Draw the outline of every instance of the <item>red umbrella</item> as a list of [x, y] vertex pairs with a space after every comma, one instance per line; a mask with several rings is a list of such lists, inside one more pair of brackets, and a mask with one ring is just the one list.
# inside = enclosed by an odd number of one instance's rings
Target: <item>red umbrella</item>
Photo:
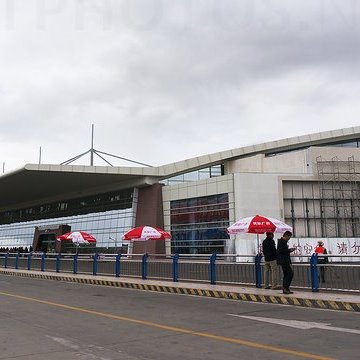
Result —
[[278, 232], [282, 233], [286, 231], [292, 231], [292, 227], [277, 219], [272, 218], [258, 215], [250, 217], [242, 218], [232, 225], [227, 228], [228, 234], [253, 233], [257, 234], [257, 247], [259, 252], [261, 251], [259, 241], [259, 234], [263, 234], [267, 232]]
[[147, 226], [141, 226], [132, 229], [127, 232], [122, 236], [123, 240], [134, 240], [138, 241], [157, 240], [171, 239], [171, 235], [167, 232], [161, 229], [162, 228]]
[[292, 231], [292, 227], [279, 220], [273, 218], [257, 215], [255, 216], [243, 218], [239, 220], [231, 226], [227, 228], [229, 234], [249, 233], [262, 234], [269, 232], [278, 232], [282, 233], [286, 231]]
[[62, 235], [58, 237], [57, 238], [58, 241], [71, 241], [75, 244], [77, 245], [84, 244], [92, 243], [96, 243], [96, 239], [91, 235], [85, 232], [81, 231], [76, 231], [72, 232], [69, 232]]

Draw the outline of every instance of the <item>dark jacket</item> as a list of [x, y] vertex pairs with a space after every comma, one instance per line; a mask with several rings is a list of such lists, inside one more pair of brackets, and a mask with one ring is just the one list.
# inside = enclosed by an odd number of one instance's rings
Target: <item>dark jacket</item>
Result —
[[272, 261], [277, 259], [277, 253], [276, 249], [275, 242], [272, 238], [268, 237], [267, 237], [263, 240], [262, 245], [262, 251], [266, 262], [267, 261]]
[[277, 248], [277, 263], [281, 265], [282, 264], [291, 264], [291, 262], [290, 253], [294, 250], [290, 250], [288, 247], [288, 242], [282, 238], [281, 237], [278, 241]]

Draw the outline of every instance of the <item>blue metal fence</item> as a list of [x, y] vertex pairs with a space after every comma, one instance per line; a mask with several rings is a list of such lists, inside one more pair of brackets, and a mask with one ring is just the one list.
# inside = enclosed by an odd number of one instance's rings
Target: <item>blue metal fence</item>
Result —
[[[180, 254], [168, 255], [148, 254], [132, 255], [98, 254], [83, 255], [77, 254], [14, 253], [0, 253], [3, 268], [7, 268], [68, 273], [113, 276], [117, 277], [124, 276], [140, 277], [145, 280], [149, 278], [177, 281], [200, 281], [212, 284], [241, 284], [254, 285], [258, 288], [263, 287], [263, 259], [261, 253], [255, 256], [226, 254], [198, 255], [184, 255]], [[294, 274], [293, 286], [310, 289], [315, 293], [321, 289], [344, 290], [360, 292], [360, 256], [353, 256], [357, 261], [347, 265], [340, 259], [337, 263], [335, 259], [342, 256], [327, 255], [334, 258], [331, 263], [319, 264], [316, 253], [304, 262], [293, 264]], [[253, 261], [248, 261], [250, 257]]]

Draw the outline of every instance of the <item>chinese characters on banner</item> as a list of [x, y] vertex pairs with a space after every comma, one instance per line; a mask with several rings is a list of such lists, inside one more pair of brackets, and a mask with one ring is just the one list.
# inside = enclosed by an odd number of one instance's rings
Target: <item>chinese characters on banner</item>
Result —
[[354, 243], [351, 248], [352, 250], [352, 254], [356, 255], [360, 255], [360, 241], [357, 243], [355, 240]]
[[[305, 258], [301, 258], [301, 256], [309, 256], [309, 257], [313, 254], [319, 240], [323, 241], [325, 247], [329, 255], [339, 255], [343, 256], [342, 261], [359, 261], [359, 258], [352, 257], [350, 256], [360, 255], [360, 238], [298, 238], [292, 238], [289, 242], [289, 248], [293, 247], [296, 249], [292, 254], [294, 260], [302, 262], [308, 260]], [[334, 258], [333, 257], [333, 261], [341, 261], [340, 258]], [[328, 261], [332, 260], [330, 257]], [[349, 255], [345, 257], [345, 255]]]
[[[328, 254], [338, 256], [334, 257], [329, 256], [329, 262], [359, 262], [360, 258], [360, 238], [295, 238], [290, 239], [288, 243], [289, 248], [295, 247], [295, 251], [291, 254], [292, 262], [300, 262], [309, 263], [311, 257], [314, 253], [316, 245], [319, 240], [323, 242]], [[237, 255], [241, 255], [243, 256], [235, 261], [244, 261], [249, 262], [253, 261], [253, 256], [262, 252], [262, 242], [265, 236], [259, 235], [259, 240], [256, 238], [245, 238], [247, 239], [238, 238], [235, 242], [235, 250]], [[277, 239], [282, 235], [278, 234], [275, 234], [275, 244], [277, 244]], [[250, 256], [247, 259], [246, 256]]]

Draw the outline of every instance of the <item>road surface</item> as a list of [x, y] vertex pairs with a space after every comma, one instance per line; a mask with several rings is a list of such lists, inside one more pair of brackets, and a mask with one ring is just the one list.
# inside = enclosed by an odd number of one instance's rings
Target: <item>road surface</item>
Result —
[[360, 313], [355, 313], [236, 301], [98, 286], [47, 280], [0, 275], [0, 359], [62, 360], [73, 359], [129, 360], [162, 359], [181, 360], [196, 359], [359, 359]]

